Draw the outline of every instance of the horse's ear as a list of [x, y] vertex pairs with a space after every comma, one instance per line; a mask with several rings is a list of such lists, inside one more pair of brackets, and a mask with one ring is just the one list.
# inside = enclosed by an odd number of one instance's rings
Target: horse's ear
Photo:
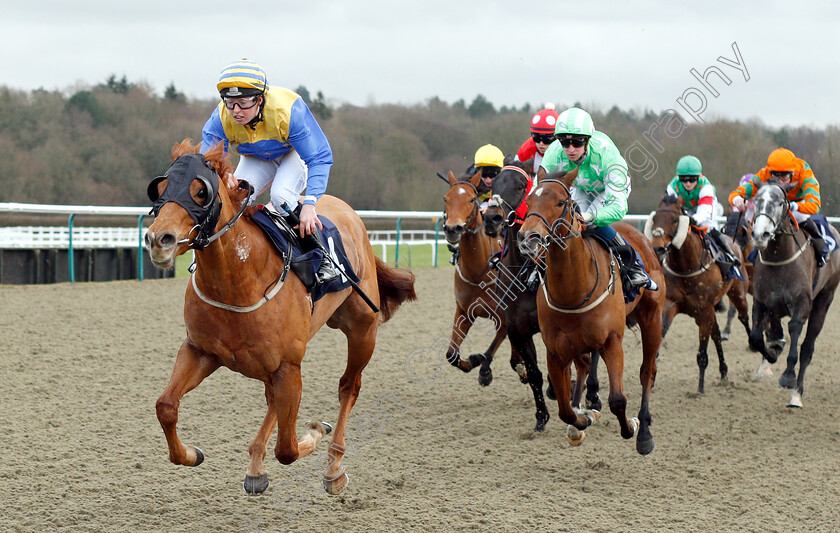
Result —
[[795, 182], [790, 182], [786, 184], [780, 184], [781, 188], [785, 191], [785, 193], [789, 192], [794, 189], [797, 185], [797, 183]]
[[578, 174], [578, 166], [576, 168], [560, 177], [560, 181], [568, 188], [572, 188], [571, 187]]
[[457, 180], [457, 179], [452, 171], [450, 169], [447, 176], [450, 186], [454, 185]]
[[481, 179], [482, 172], [480, 168], [479, 168], [475, 174], [469, 180], [472, 186], [477, 188], [479, 186]]
[[761, 179], [757, 179], [754, 183], [754, 185], [756, 189], [757, 190], [761, 189], [765, 184]]
[[547, 172], [544, 167], [540, 166], [537, 172], [537, 180], [540, 181], [546, 176]]

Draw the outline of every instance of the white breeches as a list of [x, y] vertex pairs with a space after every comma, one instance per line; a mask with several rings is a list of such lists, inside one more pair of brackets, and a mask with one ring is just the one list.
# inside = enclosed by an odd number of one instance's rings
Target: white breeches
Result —
[[269, 161], [250, 156], [242, 156], [235, 172], [235, 177], [246, 181], [255, 188], [254, 198], [271, 186], [270, 196], [271, 204], [277, 211], [282, 213], [281, 205], [284, 201], [292, 210], [296, 207], [306, 186], [308, 171], [307, 167], [296, 151], [292, 150], [280, 158]]

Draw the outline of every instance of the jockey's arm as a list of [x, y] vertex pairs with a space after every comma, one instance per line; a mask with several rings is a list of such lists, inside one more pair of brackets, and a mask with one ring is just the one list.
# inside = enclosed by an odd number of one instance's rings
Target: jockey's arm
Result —
[[306, 185], [306, 195], [302, 199], [299, 230], [302, 236], [312, 233], [316, 228], [322, 228], [322, 224], [318, 218], [315, 207], [318, 200], [325, 192], [327, 187], [330, 168], [333, 162], [331, 148], [323, 132], [311, 112], [302, 99], [298, 98], [292, 106], [289, 128], [289, 142], [298, 153], [307, 166], [308, 175]]

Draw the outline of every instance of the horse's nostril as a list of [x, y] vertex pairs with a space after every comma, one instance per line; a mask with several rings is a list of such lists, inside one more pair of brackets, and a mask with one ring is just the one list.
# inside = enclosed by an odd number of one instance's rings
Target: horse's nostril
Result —
[[493, 225], [498, 225], [502, 223], [503, 217], [500, 215], [492, 215], [489, 219], [489, 223]]
[[158, 239], [159, 244], [164, 248], [168, 248], [174, 246], [176, 242], [175, 236], [170, 233], [166, 233]]

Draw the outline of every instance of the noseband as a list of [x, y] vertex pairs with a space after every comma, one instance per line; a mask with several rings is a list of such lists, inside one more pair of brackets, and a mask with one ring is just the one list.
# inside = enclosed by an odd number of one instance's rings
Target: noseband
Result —
[[[569, 188], [561, 181], [557, 179], [543, 179], [539, 184], [550, 183], [556, 183], [562, 186], [567, 195], [567, 199], [557, 204], [558, 208], [562, 204], [563, 210], [556, 220], [551, 224], [546, 217], [538, 213], [532, 212], [527, 213], [525, 218], [533, 216], [539, 219], [549, 230], [549, 235], [546, 237], [540, 237], [540, 244], [546, 247], [548, 239], [553, 239], [560, 247], [565, 247], [565, 241], [572, 237], [578, 237], [581, 233], [573, 231], [573, 221], [569, 223], [566, 219], [572, 205], [574, 205]], [[564, 227], [568, 230], [565, 235], [560, 235], [559, 230]]]

